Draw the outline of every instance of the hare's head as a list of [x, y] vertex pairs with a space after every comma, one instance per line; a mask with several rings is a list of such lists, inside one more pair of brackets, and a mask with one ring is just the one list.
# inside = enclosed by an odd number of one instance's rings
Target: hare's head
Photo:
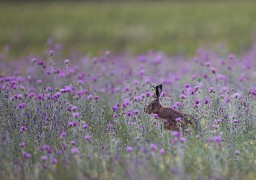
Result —
[[154, 96], [153, 95], [154, 99], [145, 109], [145, 112], [148, 114], [158, 114], [159, 110], [161, 106], [159, 100], [160, 95], [162, 91], [162, 84], [158, 85], [160, 86], [156, 86], [156, 92]]

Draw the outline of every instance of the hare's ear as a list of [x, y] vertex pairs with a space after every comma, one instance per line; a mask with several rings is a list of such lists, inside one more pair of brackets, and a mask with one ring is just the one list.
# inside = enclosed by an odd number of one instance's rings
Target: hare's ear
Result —
[[156, 94], [158, 101], [160, 96], [161, 95], [162, 89], [162, 84], [161, 84], [157, 86], [156, 87]]

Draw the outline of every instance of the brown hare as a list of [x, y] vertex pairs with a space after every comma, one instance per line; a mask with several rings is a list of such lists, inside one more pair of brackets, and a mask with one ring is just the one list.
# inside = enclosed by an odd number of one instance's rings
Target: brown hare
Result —
[[181, 129], [184, 130], [188, 127], [191, 126], [196, 130], [198, 129], [198, 124], [195, 120], [195, 118], [191, 115], [182, 113], [175, 110], [171, 108], [165, 107], [163, 107], [160, 103], [159, 98], [162, 91], [162, 84], [158, 86], [156, 86], [156, 94], [152, 97], [156, 98], [146, 107], [145, 112], [148, 114], [157, 114], [159, 118], [164, 120], [164, 128], [169, 130], [178, 131]]

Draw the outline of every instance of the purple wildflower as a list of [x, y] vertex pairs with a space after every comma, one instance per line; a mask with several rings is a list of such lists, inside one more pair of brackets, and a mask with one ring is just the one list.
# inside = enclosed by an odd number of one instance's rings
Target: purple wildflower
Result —
[[75, 154], [79, 153], [79, 148], [77, 147], [72, 147], [70, 151], [71, 154]]
[[90, 143], [92, 142], [92, 136], [88, 135], [86, 135], [85, 137], [84, 135], [84, 140]]
[[131, 153], [133, 152], [133, 147], [129, 146], [126, 147], [126, 152]]
[[157, 145], [155, 143], [151, 143], [149, 147], [151, 151], [156, 151], [157, 149]]

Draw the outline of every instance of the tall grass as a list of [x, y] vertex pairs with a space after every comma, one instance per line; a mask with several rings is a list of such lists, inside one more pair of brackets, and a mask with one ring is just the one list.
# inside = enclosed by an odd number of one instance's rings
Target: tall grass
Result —
[[[71, 54], [69, 60], [64, 57], [54, 44], [50, 44], [50, 52], [45, 56], [32, 56], [14, 61], [3, 61], [10, 56], [5, 53], [0, 62], [1, 73], [0, 100], [1, 113], [0, 128], [0, 173], [2, 179], [179, 179], [183, 178], [192, 179], [254, 179], [256, 170], [255, 116], [255, 46], [243, 56], [236, 56], [228, 53], [222, 46], [218, 51], [198, 49], [196, 56], [192, 59], [165, 56], [164, 54], [152, 51], [136, 56], [126, 55], [113, 55], [108, 51], [96, 57], [83, 56]], [[194, 115], [202, 127], [202, 131], [196, 133], [194, 129], [189, 128], [186, 133], [163, 130], [163, 121], [155, 116], [144, 113], [143, 109], [152, 100], [153, 90], [150, 85], [163, 83], [164, 91], [160, 100], [163, 105]]]

